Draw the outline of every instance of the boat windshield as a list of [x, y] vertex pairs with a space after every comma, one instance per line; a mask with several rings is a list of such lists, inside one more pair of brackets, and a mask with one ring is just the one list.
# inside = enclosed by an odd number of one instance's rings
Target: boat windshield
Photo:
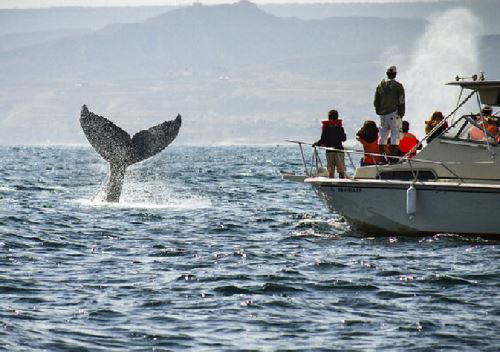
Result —
[[498, 136], [497, 119], [492, 117], [491, 118], [481, 117], [477, 115], [464, 115], [449, 127], [441, 136], [441, 138], [459, 140], [463, 140], [481, 144], [486, 144], [487, 140], [491, 144], [497, 144], [500, 140], [500, 136]]

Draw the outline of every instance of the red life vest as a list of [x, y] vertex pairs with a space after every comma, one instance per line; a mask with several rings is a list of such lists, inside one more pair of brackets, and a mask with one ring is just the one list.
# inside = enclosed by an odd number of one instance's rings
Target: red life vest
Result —
[[326, 127], [333, 126], [342, 126], [342, 120], [340, 119], [336, 120], [323, 120], [322, 123], [322, 129], [325, 129]]
[[[400, 140], [399, 145], [400, 152], [404, 155], [410, 151], [417, 143], [417, 139], [416, 136], [411, 133], [407, 132], [405, 132]], [[410, 155], [409, 157], [411, 158], [415, 156], [416, 154], [416, 150], [414, 150]]]

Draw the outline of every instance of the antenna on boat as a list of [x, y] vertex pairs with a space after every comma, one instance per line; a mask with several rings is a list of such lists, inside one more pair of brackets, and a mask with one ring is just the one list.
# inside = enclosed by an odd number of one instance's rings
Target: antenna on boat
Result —
[[479, 75], [475, 74], [474, 74], [470, 77], [461, 77], [457, 75], [455, 78], [456, 81], [463, 81], [467, 80], [478, 81], [479, 78], [479, 81], [484, 81], [485, 79], [484, 73], [482, 70]]

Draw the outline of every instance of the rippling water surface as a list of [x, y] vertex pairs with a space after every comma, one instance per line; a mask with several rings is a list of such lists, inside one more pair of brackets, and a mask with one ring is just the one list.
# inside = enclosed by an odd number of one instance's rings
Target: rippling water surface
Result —
[[121, 203], [110, 205], [93, 200], [107, 176], [107, 164], [90, 148], [0, 147], [0, 350], [86, 351], [161, 350], [231, 351], [242, 350], [343, 350], [425, 351], [442, 350], [499, 351], [500, 342], [500, 257], [499, 242], [451, 236], [416, 238], [401, 237], [396, 234], [375, 238], [353, 232], [340, 216], [327, 212], [310, 187], [281, 180], [279, 170], [301, 171], [300, 153], [295, 148], [281, 147], [170, 147], [154, 158], [129, 168]]

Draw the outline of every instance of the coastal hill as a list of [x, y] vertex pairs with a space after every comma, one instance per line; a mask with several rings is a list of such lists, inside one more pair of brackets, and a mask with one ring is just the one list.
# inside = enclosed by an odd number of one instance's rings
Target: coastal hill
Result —
[[[242, 2], [232, 5], [206, 6], [199, 5], [174, 10], [140, 23], [115, 24], [94, 32], [68, 36], [64, 38], [21, 49], [0, 53], [2, 76], [15, 72], [15, 76], [37, 72], [40, 77], [51, 77], [55, 74], [63, 74], [67, 77], [98, 74], [100, 78], [122, 76], [146, 78], [161, 75], [166, 72], [174, 73], [183, 70], [213, 71], [252, 68], [256, 70], [293, 67], [310, 72], [318, 71], [322, 75], [327, 71], [336, 71], [341, 75], [346, 65], [377, 60], [381, 50], [380, 38], [391, 38], [390, 44], [408, 49], [422, 30], [424, 23], [420, 20], [388, 20], [376, 18], [334, 18], [306, 21], [294, 18], [282, 18], [269, 15], [250, 2]], [[306, 62], [313, 59], [311, 67], [304, 67]], [[335, 67], [339, 62], [344, 66], [341, 70]], [[15, 67], [24, 67], [20, 71]]]
[[[119, 20], [102, 28], [61, 29], [41, 37], [40, 32], [3, 34], [0, 38], [0, 74], [3, 78], [0, 84], [4, 94], [0, 100], [0, 139], [4, 143], [86, 143], [78, 124], [79, 109], [84, 102], [95, 112], [110, 118], [131, 132], [173, 117], [180, 112], [184, 117], [179, 142], [189, 144], [280, 143], [286, 138], [317, 139], [320, 121], [332, 107], [338, 108], [345, 120], [348, 134], [352, 137], [365, 118], [375, 119], [371, 102], [374, 87], [384, 75], [385, 67], [396, 57], [402, 62], [410, 57], [413, 49], [429, 23], [422, 19], [367, 17], [333, 17], [309, 20], [271, 15], [250, 2], [243, 1], [235, 4], [211, 6], [198, 5], [176, 8], [133, 23], [124, 23]], [[486, 36], [484, 62], [495, 62], [491, 58], [497, 56], [498, 36]], [[21, 36], [23, 41], [15, 41], [13, 36]]]

